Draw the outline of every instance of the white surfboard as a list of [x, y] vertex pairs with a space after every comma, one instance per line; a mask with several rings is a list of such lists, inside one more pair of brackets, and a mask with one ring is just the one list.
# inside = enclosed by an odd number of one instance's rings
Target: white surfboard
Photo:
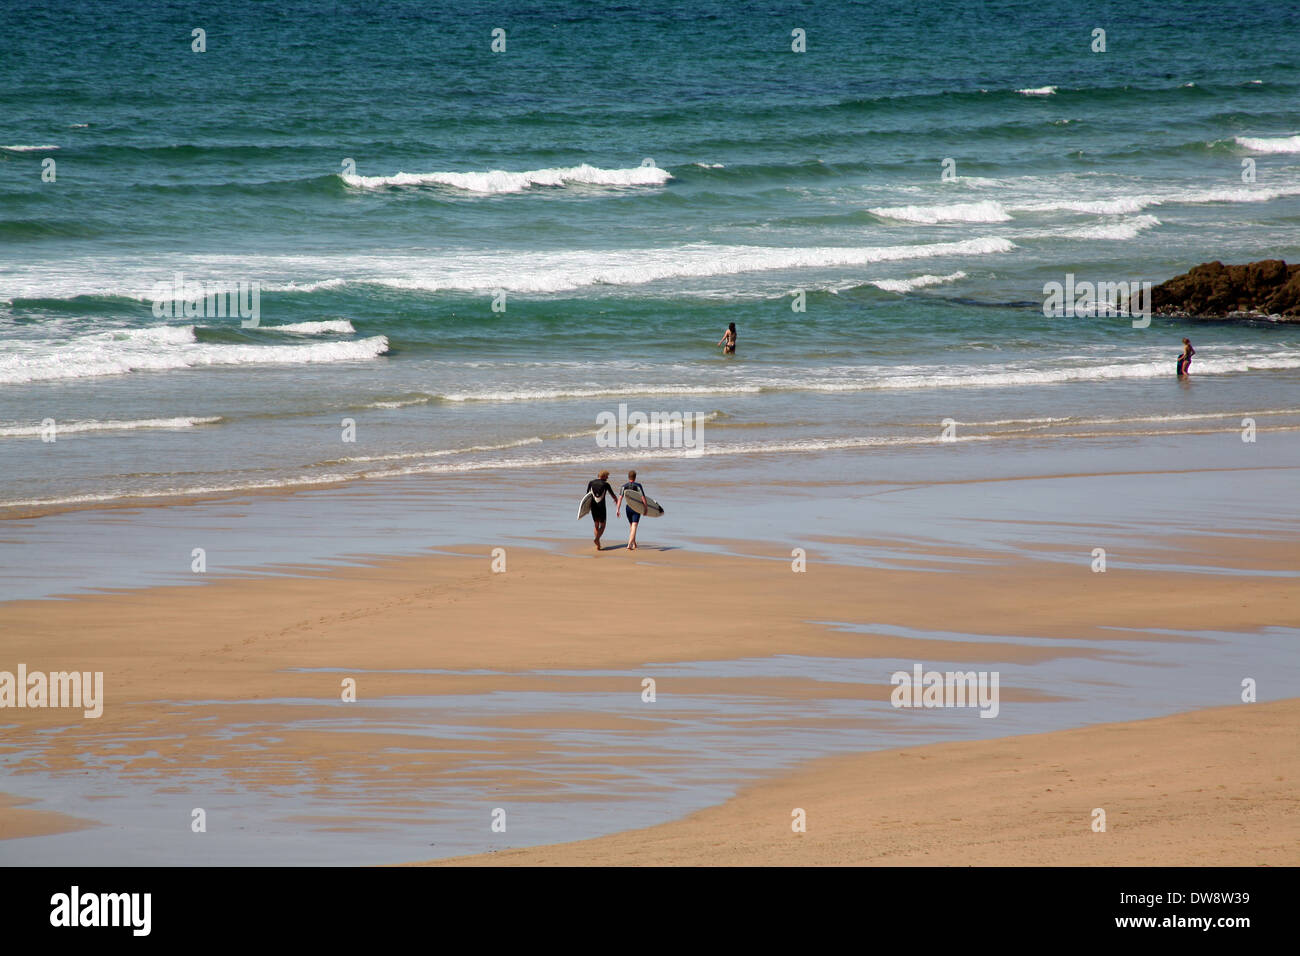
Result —
[[659, 503], [634, 489], [629, 489], [624, 494], [623, 499], [624, 505], [633, 511], [649, 517], [656, 517], [664, 515], [664, 509]]
[[577, 516], [579, 520], [590, 513], [593, 504], [595, 500], [594, 492], [588, 491], [581, 500]]

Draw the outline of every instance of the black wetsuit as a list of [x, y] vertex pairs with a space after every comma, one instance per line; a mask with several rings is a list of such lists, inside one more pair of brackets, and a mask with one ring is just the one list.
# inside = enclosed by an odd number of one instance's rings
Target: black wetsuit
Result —
[[594, 523], [606, 523], [606, 513], [605, 496], [615, 496], [615, 491], [608, 481], [601, 479], [595, 479], [589, 482], [587, 490], [595, 495], [590, 512]]

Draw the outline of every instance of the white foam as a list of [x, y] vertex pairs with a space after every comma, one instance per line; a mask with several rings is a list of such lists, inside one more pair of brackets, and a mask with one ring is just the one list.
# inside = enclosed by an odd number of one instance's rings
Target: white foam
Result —
[[966, 277], [966, 273], [961, 271], [942, 276], [928, 274], [909, 279], [892, 279], [872, 280], [871, 284], [885, 291], [903, 294], [916, 289], [956, 281]]
[[202, 256], [145, 265], [113, 256], [67, 263], [29, 262], [6, 274], [5, 294], [11, 298], [69, 298], [81, 295], [122, 296], [150, 302], [159, 274], [173, 269], [195, 274], [239, 270], [244, 274], [316, 274], [294, 287], [297, 291], [367, 284], [427, 292], [449, 291], [475, 293], [500, 289], [518, 293], [566, 292], [592, 286], [634, 286], [663, 280], [720, 277], [767, 270], [797, 270], [860, 266], [878, 262], [949, 256], [973, 256], [1008, 252], [1017, 247], [1010, 240], [998, 237], [978, 237], [957, 241], [887, 246], [824, 246], [820, 247], [732, 246], [704, 243], [618, 250], [585, 249], [508, 252], [452, 250], [433, 255], [387, 254], [276, 256]]
[[354, 334], [356, 330], [348, 320], [329, 320], [321, 321], [294, 323], [279, 325], [260, 325], [261, 329], [300, 334], [324, 334], [328, 333], [345, 334]]
[[1270, 153], [1295, 153], [1300, 152], [1300, 134], [1288, 137], [1270, 138], [1234, 137], [1237, 143], [1255, 152]]
[[718, 169], [725, 168], [724, 164], [720, 163], [709, 163], [697, 162], [692, 164], [700, 168], [711, 169]]
[[[635, 384], [584, 388], [542, 387], [449, 394], [440, 398], [454, 402], [488, 401], [507, 402], [601, 398], [653, 395], [720, 395], [768, 392], [868, 392], [876, 390], [930, 390], [948, 388], [994, 388], [1057, 384], [1070, 382], [1172, 377], [1172, 361], [1139, 359], [1092, 365], [1067, 364], [1054, 367], [1036, 367], [1031, 365], [917, 366], [845, 367], [840, 374], [827, 374], [814, 378], [799, 376], [754, 378], [724, 386]], [[1300, 351], [1263, 352], [1252, 350], [1212, 359], [1197, 357], [1194, 367], [1199, 375], [1227, 374], [1255, 370], [1300, 368]], [[1010, 419], [980, 424], [1013, 424], [1020, 420]]]
[[988, 223], [1005, 222], [1012, 218], [997, 201], [986, 200], [977, 202], [925, 206], [913, 205], [898, 207], [877, 207], [868, 209], [873, 215], [902, 221], [926, 224], [934, 224], [947, 222]]
[[282, 284], [260, 285], [260, 291], [267, 292], [311, 292], [336, 288], [347, 285], [347, 280], [340, 278], [332, 278], [324, 280], [299, 283], [291, 282]]
[[[1172, 377], [1170, 363], [1165, 361], [1119, 363], [1097, 366], [1068, 366], [1048, 369], [980, 367], [956, 374], [937, 368], [918, 374], [887, 374], [880, 377], [845, 381], [833, 380], [810, 381], [802, 385], [804, 389], [830, 392], [881, 389], [931, 389], [971, 387], [991, 388], [1057, 384], [1073, 382]], [[1205, 375], [1226, 374], [1256, 370], [1300, 368], [1300, 353], [1275, 353], [1270, 355], [1259, 354], [1227, 359], [1207, 359], [1194, 364], [1194, 374]]]
[[503, 402], [655, 395], [695, 395], [750, 394], [761, 392], [763, 387], [756, 385], [710, 386], [641, 384], [611, 387], [577, 388], [547, 388], [543, 387], [506, 391], [490, 391], [453, 393], [440, 396], [444, 401], [457, 402], [486, 401]]
[[1016, 424], [1045, 425], [1070, 421], [1069, 417], [1040, 417], [1025, 419], [1005, 419], [985, 421], [959, 421], [958, 424], [973, 427], [983, 427], [1002, 426]]
[[683, 423], [679, 422], [638, 422], [628, 426], [628, 432], [647, 432], [645, 433], [679, 430], [683, 429]]
[[57, 150], [61, 147], [52, 144], [34, 145], [23, 145], [14, 145], [0, 146], [0, 151], [19, 152], [49, 151], [53, 150]]
[[369, 463], [373, 462], [431, 458], [503, 450], [542, 443], [543, 439], [539, 437], [530, 437], [515, 441], [493, 445], [477, 445], [460, 448], [428, 450], [416, 452], [396, 453], [384, 455], [349, 457], [322, 463], [324, 465], [351, 463]]
[[860, 247], [788, 247], [695, 245], [619, 252], [582, 252], [511, 257], [509, 263], [495, 256], [480, 262], [466, 256], [449, 265], [445, 276], [423, 270], [408, 277], [377, 276], [369, 281], [395, 288], [426, 291], [491, 291], [499, 288], [528, 294], [567, 291], [593, 286], [634, 286], [668, 279], [701, 278], [774, 270], [791, 270], [862, 266], [878, 262], [949, 256], [967, 256], [1004, 253], [1016, 248], [1009, 239], [990, 237], [938, 243]]
[[1037, 88], [1030, 88], [1017, 90], [1016, 92], [1022, 95], [1044, 96], [1049, 95], [1054, 95], [1058, 88], [1055, 86], [1045, 86]]
[[197, 343], [194, 326], [159, 326], [107, 331], [80, 336], [67, 341], [16, 341], [0, 358], [0, 384], [14, 384], [128, 374], [132, 372], [173, 370], [206, 366], [329, 363], [372, 359], [388, 351], [387, 337], [375, 336], [348, 342], [327, 342], [298, 345], [258, 345]]
[[[1182, 190], [1159, 194], [1138, 194], [1105, 198], [1060, 198], [1023, 202], [985, 200], [980, 202], [869, 208], [872, 214], [886, 218], [926, 225], [946, 223], [993, 223], [1010, 221], [1013, 213], [1074, 213], [1102, 216], [1132, 215], [1154, 206], [1168, 204], [1255, 203], [1300, 193], [1300, 186], [1285, 185], [1272, 188], [1257, 186], [1200, 190]], [[1132, 238], [1138, 233], [1159, 224], [1159, 220], [1147, 215], [1124, 225], [1104, 225], [1082, 233], [1084, 238]]]
[[1082, 228], [1072, 231], [1071, 235], [1080, 239], [1117, 240], [1130, 240], [1136, 238], [1141, 232], [1159, 225], [1161, 220], [1152, 215], [1142, 215], [1116, 223]]
[[1191, 413], [1164, 415], [1097, 418], [1063, 417], [1043, 417], [1037, 418], [958, 422], [969, 427], [984, 427], [1014, 425], [1026, 425], [1042, 427], [1054, 424], [1083, 425], [1155, 423], [1224, 420], [1239, 420], [1244, 416], [1259, 417], [1277, 415], [1300, 415], [1300, 408], [1290, 409], [1248, 410], [1235, 412]]
[[156, 326], [132, 329], [117, 329], [88, 334], [80, 338], [86, 342], [105, 343], [121, 342], [144, 345], [182, 345], [194, 343], [196, 339], [195, 327], [188, 325], [183, 326]]
[[1071, 424], [1084, 425], [1152, 423], [1227, 420], [1239, 421], [1243, 417], [1259, 417], [1273, 415], [1289, 415], [1300, 414], [1300, 409], [1271, 409], [1273, 410], [1211, 413], [1190, 413], [1165, 415], [1110, 418], [1087, 418], [1071, 419]]
[[[794, 453], [801, 454], [876, 447], [930, 445], [944, 442], [937, 429], [934, 435], [905, 437], [891, 436], [854, 437], [835, 439], [818, 438], [790, 441], [735, 443], [727, 444], [709, 442], [693, 448], [672, 448], [641, 451], [619, 450], [620, 458], [628, 461], [755, 454]], [[503, 469], [533, 469], [557, 465], [574, 465], [608, 461], [607, 451], [593, 454], [557, 455], [418, 465], [369, 473], [364, 477], [376, 478], [431, 474], [448, 474]], [[959, 435], [954, 440], [958, 442], [979, 442], [1005, 440], [1005, 435]]]
[[[1015, 201], [1007, 199], [963, 203], [870, 208], [870, 212], [878, 216], [925, 225], [953, 222], [1005, 222], [1017, 214], [1072, 213], [1099, 216], [1135, 215], [1151, 207], [1166, 205], [1225, 203], [1257, 203], [1300, 194], [1300, 183], [1285, 183], [1267, 187], [1260, 185], [1206, 189], [1171, 189], [1158, 192], [1102, 197], [1078, 197], [1082, 187], [1071, 184], [1070, 193], [1065, 193], [1061, 185], [1049, 182], [1034, 187], [1037, 194], [1049, 193], [1047, 197]], [[1125, 225], [1102, 225], [1085, 233], [1084, 238], [1132, 238], [1134, 234], [1159, 224], [1158, 219], [1142, 217]], [[1290, 140], [1276, 140], [1274, 149], [1280, 151]], [[1030, 183], [1019, 187], [1026, 190]]]
[[[215, 423], [222, 421], [220, 415], [210, 417], [182, 417], [178, 418], [110, 421], [99, 421], [95, 420], [74, 422], [55, 421], [55, 433], [59, 436], [72, 433], [107, 431], [126, 431], [144, 429], [180, 429]], [[0, 427], [0, 437], [34, 437], [44, 434], [47, 430], [41, 425], [9, 425]]]
[[1212, 203], [1251, 203], [1271, 201], [1273, 199], [1293, 195], [1300, 194], [1300, 189], [1285, 187], [1273, 189], [1253, 187], [1229, 188], [1187, 192], [1179, 195], [1177, 199], [1167, 200], [1191, 204]]
[[1051, 212], [1064, 211], [1098, 215], [1120, 215], [1137, 213], [1150, 206], [1162, 204], [1163, 199], [1153, 195], [1138, 195], [1108, 199], [1085, 200], [1069, 199], [1061, 199], [1030, 203], [1013, 206], [1015, 211], [1038, 212]]
[[1300, 195], [1300, 183], [1267, 188], [1259, 185], [1242, 187], [1201, 190], [1176, 190], [1160, 194], [1140, 194], [1093, 200], [1056, 199], [1008, 206], [1012, 211], [1035, 212], [1048, 212], [1067, 211], [1097, 215], [1119, 215], [1136, 213], [1153, 206], [1166, 205], [1224, 203], [1258, 203], [1289, 196]]
[[[384, 470], [323, 473], [310, 476], [226, 484], [85, 494], [56, 498], [1, 501], [0, 508], [39, 508], [129, 500], [245, 492], [263, 489], [289, 489], [344, 483], [360, 479], [435, 474], [450, 474], [517, 469], [534, 470], [550, 466], [605, 463], [610, 459], [607, 449], [581, 454], [551, 454], [511, 458], [492, 458], [446, 463], [428, 462]], [[781, 453], [805, 455], [833, 451], [873, 448], [1004, 441], [1021, 436], [1004, 434], [959, 434], [948, 440], [942, 438], [936, 424], [933, 434], [905, 436], [869, 436], [733, 443], [710, 442], [693, 449], [620, 450], [620, 458], [629, 461]], [[1048, 434], [1037, 432], [1028, 437], [1068, 439], [1153, 437], [1183, 434], [1202, 434], [1237, 431], [1236, 424], [1224, 429], [1170, 429], [1154, 431], [1067, 432]], [[1275, 432], [1296, 431], [1300, 426], [1282, 425], [1257, 430]], [[372, 459], [350, 459], [357, 462], [386, 460], [406, 456], [377, 456]], [[471, 449], [445, 450], [451, 454]], [[536, 444], [531, 439], [517, 444]], [[431, 457], [423, 453], [411, 457]]]
[[517, 193], [536, 187], [562, 187], [574, 184], [620, 187], [662, 185], [673, 178], [667, 171], [653, 166], [640, 166], [623, 169], [604, 169], [585, 164], [576, 167], [552, 168], [515, 172], [496, 170], [485, 172], [460, 172], [400, 173], [390, 176], [365, 176], [341, 174], [343, 181], [353, 188], [376, 189], [398, 186], [445, 186], [483, 194]]
[[424, 397], [403, 400], [387, 401], [382, 401], [366, 404], [363, 408], [386, 409], [395, 409], [417, 405], [427, 404], [433, 400], [432, 396], [422, 396]]

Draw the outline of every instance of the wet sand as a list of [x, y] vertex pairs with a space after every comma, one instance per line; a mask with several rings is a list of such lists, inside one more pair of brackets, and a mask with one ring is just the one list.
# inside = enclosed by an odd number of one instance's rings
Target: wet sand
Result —
[[[819, 808], [805, 840], [882, 823], [836, 809], [895, 757], [837, 757], [790, 778], [799, 756], [818, 757], [817, 741], [840, 734], [830, 751], [867, 750], [950, 736], [1010, 734], [1064, 698], [1076, 724], [1118, 718], [1102, 697], [1094, 708], [1049, 681], [1006, 680], [1001, 689], [1003, 719], [948, 728], [917, 721], [900, 730], [886, 725], [891, 661], [941, 661], [1031, 675], [1142, 650], [1171, 661], [1209, 640], [1190, 633], [1251, 633], [1300, 622], [1283, 550], [1268, 555], [1273, 570], [1243, 575], [1122, 569], [1095, 575], [1083, 554], [1076, 563], [1022, 561], [989, 552], [935, 574], [943, 552], [911, 544], [909, 552], [927, 558], [926, 570], [866, 568], [823, 563], [811, 548], [806, 571], [795, 573], [789, 555], [740, 543], [748, 557], [675, 549], [601, 552], [555, 542], [552, 550], [508, 547], [506, 572], [495, 573], [486, 549], [266, 577], [0, 605], [0, 669], [104, 671], [106, 703], [98, 720], [51, 709], [4, 710], [3, 788], [20, 796], [74, 793], [88, 771], [99, 775], [75, 812], [102, 822], [133, 801], [147, 828], [155, 811], [138, 800], [176, 794], [175, 840], [186, 830], [189, 809], [218, 792], [265, 824], [263, 810], [290, 789], [305, 796], [289, 815], [307, 834], [414, 825], [506, 801], [553, 804], [560, 815], [585, 802], [642, 800], [641, 816], [609, 814], [600, 825], [606, 832], [685, 815], [765, 776], [784, 781], [740, 797], [751, 824], [776, 805], [802, 786]], [[1031, 743], [956, 743], [929, 767], [948, 768], [926, 786], [980, 794], [1020, 746], [1056, 753], [1049, 734]], [[652, 803], [684, 786], [665, 772], [690, 748], [700, 722], [716, 724], [712, 746], [738, 752], [689, 803]], [[1205, 771], [1207, 754], [1170, 745], [1157, 748], [1160, 781]], [[1078, 764], [1099, 780], [1124, 781], [1134, 755], [1082, 748]], [[1218, 563], [1255, 565], [1254, 538], [1220, 535], [1212, 543]], [[1235, 844], [1241, 862], [1272, 862], [1275, 855], [1252, 819]], [[1191, 716], [1215, 742], [1245, 733], [1234, 710]], [[512, 830], [511, 842], [556, 843], [592, 832], [559, 825]], [[32, 810], [0, 809], [0, 834], [54, 833], [60, 820], [20, 824]], [[774, 721], [797, 734], [779, 756], [744, 738]], [[1076, 790], [1083, 803], [1119, 800], [1112, 830], [1136, 819], [1121, 790]], [[434, 842], [449, 855], [494, 842], [455, 823], [458, 840]], [[6, 861], [39, 860], [44, 844], [39, 838], [0, 845]], [[520, 862], [579, 860], [586, 849], [532, 850]], [[808, 862], [871, 862], [850, 839], [841, 856], [809, 854]], [[701, 847], [686, 839], [658, 862], [694, 862]], [[427, 839], [388, 856], [388, 862], [433, 857]], [[642, 702], [641, 675], [658, 675], [659, 711]], [[898, 808], [927, 806], [897, 779]], [[1200, 783], [1234, 787], [1227, 764]], [[1018, 769], [1036, 782], [1052, 772], [1031, 760]], [[771, 863], [785, 850], [779, 840], [753, 858]], [[341, 702], [341, 682], [356, 679], [357, 702]], [[410, 700], [430, 709], [429, 728], [423, 712], [394, 717]], [[1011, 818], [1040, 807], [1024, 801], [1002, 808]], [[1229, 674], [1218, 701], [1232, 700], [1237, 676]], [[952, 826], [992, 811], [952, 812]], [[92, 797], [105, 800], [103, 817], [84, 811]], [[973, 862], [955, 852], [925, 862]], [[1023, 825], [1051, 842], [1032, 814]], [[1100, 862], [1069, 842], [1078, 862]], [[622, 845], [591, 858], [614, 862]], [[1259, 811], [1259, 823], [1273, 829], [1272, 810]], [[1290, 763], [1269, 757], [1288, 781]], [[903, 862], [898, 845], [880, 860]], [[826, 815], [850, 830], [828, 831]], [[1260, 703], [1240, 712], [1273, 713]]]
[[[1300, 866], [1300, 698], [1271, 703], [1243, 704], [1175, 716], [990, 741], [943, 744], [816, 761], [790, 775], [753, 786], [725, 804], [658, 827], [570, 844], [502, 851], [430, 864], [454, 866], [550, 866], [686, 865], [697, 866], [863, 865], [1050, 866]], [[794, 810], [803, 809], [806, 832], [793, 832]], [[1105, 832], [1094, 829], [1098, 809], [1104, 811]]]
[[[51, 811], [35, 810], [25, 805], [33, 801], [0, 793], [0, 840], [40, 836], [74, 831], [98, 825], [94, 822]], [[32, 860], [34, 864], [40, 861]]]

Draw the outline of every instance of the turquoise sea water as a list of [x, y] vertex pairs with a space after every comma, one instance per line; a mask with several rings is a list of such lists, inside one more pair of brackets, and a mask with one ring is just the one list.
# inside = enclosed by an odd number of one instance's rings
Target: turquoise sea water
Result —
[[[1300, 10], [1285, 2], [1255, 5], [1249, 18], [1216, 3], [1150, 4], [929, 3], [674, 5], [460, 4], [6, 4], [0, 28], [0, 505], [12, 514], [61, 505], [404, 474], [546, 472], [582, 483], [592, 467], [672, 453], [629, 449], [614, 462], [594, 440], [597, 416], [626, 402], [631, 410], [706, 415], [703, 456], [913, 455], [936, 442], [944, 418], [959, 422], [958, 435], [996, 444], [1097, 432], [1128, 435], [1238, 428], [1241, 416], [1288, 430], [1300, 422], [1300, 328], [1262, 322], [1240, 324], [1042, 316], [1045, 282], [1162, 280], [1201, 261], [1300, 256]], [[259, 327], [226, 316], [157, 317], [154, 300], [179, 272], [189, 283], [259, 283]], [[1185, 334], [1198, 348], [1191, 384], [1176, 383], [1172, 364]], [[725, 358], [714, 345], [730, 321], [739, 326], [739, 354]], [[1094, 28], [1106, 30], [1106, 52], [1092, 52]], [[793, 30], [806, 31], [806, 53], [792, 52]], [[192, 30], [205, 29], [206, 52], [193, 52]]]

